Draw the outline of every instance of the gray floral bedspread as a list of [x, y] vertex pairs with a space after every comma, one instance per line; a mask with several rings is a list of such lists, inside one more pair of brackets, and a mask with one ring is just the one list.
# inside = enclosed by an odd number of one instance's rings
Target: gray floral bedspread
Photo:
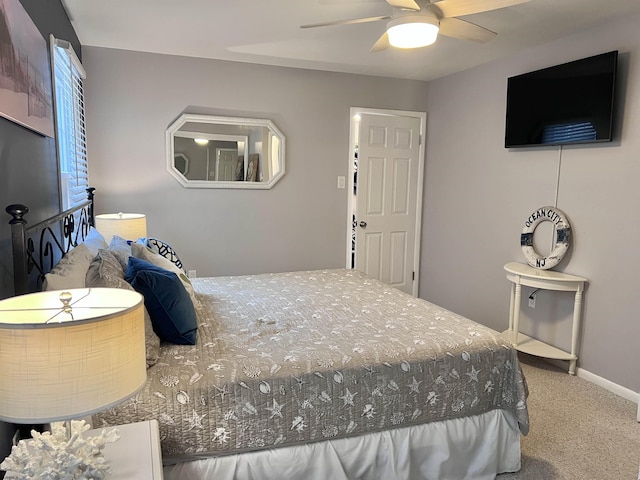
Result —
[[140, 393], [128, 401], [93, 418], [96, 426], [119, 424], [156, 418], [159, 422], [164, 463], [355, 435], [369, 432], [473, 415], [499, 408], [514, 412], [523, 435], [528, 432], [527, 387], [514, 349], [499, 333], [425, 301], [415, 298], [351, 270], [328, 270], [247, 276], [194, 279], [194, 287], [200, 300], [198, 340], [195, 346], [163, 345], [159, 362], [148, 370], [148, 382]]

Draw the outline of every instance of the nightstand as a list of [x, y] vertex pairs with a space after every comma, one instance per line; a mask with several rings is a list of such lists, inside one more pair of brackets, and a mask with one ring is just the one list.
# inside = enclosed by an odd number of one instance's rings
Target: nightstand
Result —
[[[104, 448], [104, 456], [110, 463], [112, 472], [108, 480], [163, 480], [163, 469], [160, 445], [158, 424], [156, 420], [147, 421], [117, 426], [120, 438], [117, 442], [106, 444]], [[85, 433], [89, 436], [92, 432], [99, 434], [104, 428], [98, 428]], [[107, 430], [115, 427], [106, 427]]]

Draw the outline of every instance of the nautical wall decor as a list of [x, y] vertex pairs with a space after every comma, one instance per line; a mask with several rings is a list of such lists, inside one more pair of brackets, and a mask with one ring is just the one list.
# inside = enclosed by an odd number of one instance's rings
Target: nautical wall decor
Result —
[[[557, 265], [562, 259], [569, 248], [571, 235], [571, 228], [565, 214], [560, 210], [554, 207], [548, 206], [537, 208], [526, 220], [521, 235], [521, 245], [523, 252], [528, 264], [532, 267], [545, 270], [550, 269]], [[535, 229], [540, 223], [548, 220], [554, 224], [555, 236], [554, 249], [546, 256], [540, 255], [535, 249], [533, 245], [533, 238]]]

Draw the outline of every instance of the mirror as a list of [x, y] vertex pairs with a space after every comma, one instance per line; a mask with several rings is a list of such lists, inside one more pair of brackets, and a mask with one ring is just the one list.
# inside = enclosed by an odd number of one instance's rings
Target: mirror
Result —
[[284, 174], [285, 137], [270, 120], [190, 114], [182, 114], [166, 131], [167, 153], [167, 171], [184, 186], [188, 188], [217, 188], [270, 189]]

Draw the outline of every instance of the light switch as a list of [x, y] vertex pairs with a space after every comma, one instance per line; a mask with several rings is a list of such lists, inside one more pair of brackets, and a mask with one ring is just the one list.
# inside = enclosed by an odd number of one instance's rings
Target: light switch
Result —
[[338, 176], [337, 179], [337, 188], [342, 189], [344, 189], [346, 184], [346, 177], [344, 176]]

